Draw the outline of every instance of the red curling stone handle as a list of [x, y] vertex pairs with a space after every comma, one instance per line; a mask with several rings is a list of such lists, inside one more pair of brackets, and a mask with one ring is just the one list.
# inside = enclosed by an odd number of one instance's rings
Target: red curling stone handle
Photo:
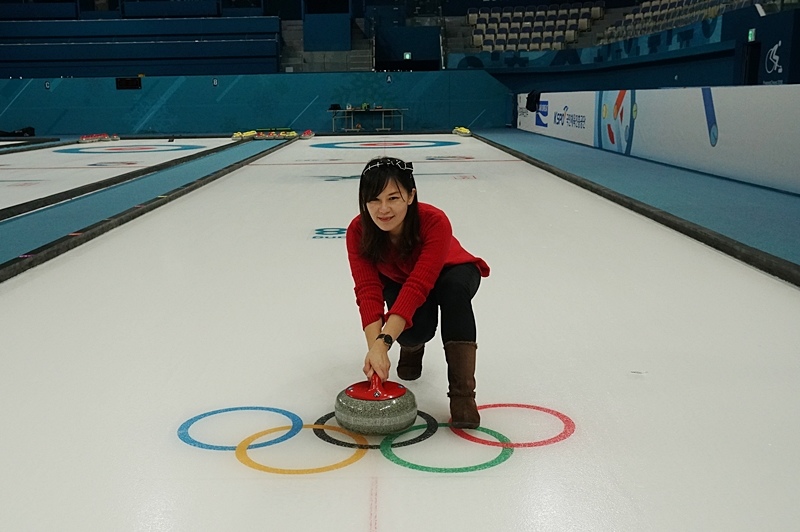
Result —
[[403, 396], [406, 392], [406, 388], [402, 385], [391, 381], [382, 382], [378, 374], [374, 372], [370, 381], [363, 381], [352, 385], [345, 390], [345, 394], [350, 397], [355, 399], [371, 401], [379, 401], [393, 399]]

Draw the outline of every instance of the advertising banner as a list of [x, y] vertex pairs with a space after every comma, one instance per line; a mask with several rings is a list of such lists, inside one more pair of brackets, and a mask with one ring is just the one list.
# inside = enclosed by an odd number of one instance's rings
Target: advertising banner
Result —
[[548, 93], [541, 95], [537, 111], [531, 112], [526, 107], [528, 94], [518, 94], [518, 128], [565, 140], [592, 145], [594, 134], [595, 92], [573, 92], [571, 93]]
[[795, 193], [800, 193], [800, 152], [797, 148], [800, 143], [800, 105], [800, 85], [773, 85], [768, 86], [716, 87], [696, 87], [680, 89], [599, 91], [594, 93], [546, 93], [541, 95], [539, 109], [534, 113], [524, 111], [527, 95], [518, 95], [519, 112], [518, 127], [525, 130], [606, 150]]

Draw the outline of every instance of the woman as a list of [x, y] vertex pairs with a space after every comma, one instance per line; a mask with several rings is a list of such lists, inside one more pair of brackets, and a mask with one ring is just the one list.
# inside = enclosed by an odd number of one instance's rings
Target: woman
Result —
[[448, 369], [451, 424], [458, 428], [477, 428], [480, 420], [475, 400], [476, 325], [471, 301], [478, 289], [481, 277], [489, 276], [489, 267], [483, 260], [468, 253], [453, 236], [450, 223], [444, 212], [434, 206], [418, 202], [412, 164], [392, 157], [379, 157], [368, 162], [361, 175], [359, 190], [360, 214], [349, 225], [346, 236], [348, 255], [355, 286], [355, 294], [368, 347], [363, 370], [369, 379], [376, 372], [383, 381], [387, 379], [390, 366], [388, 351], [396, 339], [401, 348], [396, 372], [401, 379], [413, 380], [421, 376], [424, 344], [434, 337], [441, 309], [441, 333]]

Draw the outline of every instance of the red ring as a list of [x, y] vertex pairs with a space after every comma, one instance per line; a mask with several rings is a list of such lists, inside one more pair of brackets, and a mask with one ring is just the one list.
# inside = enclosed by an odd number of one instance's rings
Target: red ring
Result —
[[365, 142], [360, 144], [361, 146], [370, 147], [391, 147], [408, 146], [411, 144], [408, 142], [400, 142], [394, 141], [396, 142], [384, 141], [376, 141], [374, 142]]
[[512, 407], [517, 408], [525, 408], [540, 411], [554, 416], [561, 420], [564, 425], [564, 429], [557, 435], [551, 438], [538, 441], [514, 443], [515, 442], [507, 443], [479, 438], [466, 433], [463, 429], [454, 428], [450, 425], [452, 432], [465, 439], [472, 442], [491, 446], [512, 448], [533, 447], [539, 447], [559, 442], [567, 438], [573, 434], [575, 430], [575, 423], [566, 415], [554, 410], [534, 405], [511, 403], [496, 403], [478, 406], [478, 410], [482, 410], [490, 408]]

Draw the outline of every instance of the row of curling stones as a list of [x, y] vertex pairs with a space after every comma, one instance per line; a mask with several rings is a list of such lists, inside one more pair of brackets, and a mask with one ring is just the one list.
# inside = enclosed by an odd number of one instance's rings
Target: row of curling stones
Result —
[[384, 435], [399, 432], [411, 426], [417, 416], [417, 404], [412, 392], [399, 383], [388, 381], [382, 382], [377, 373], [373, 373], [371, 380], [363, 381], [350, 386], [337, 395], [334, 413], [336, 420], [341, 427], [356, 433], [367, 435]]

